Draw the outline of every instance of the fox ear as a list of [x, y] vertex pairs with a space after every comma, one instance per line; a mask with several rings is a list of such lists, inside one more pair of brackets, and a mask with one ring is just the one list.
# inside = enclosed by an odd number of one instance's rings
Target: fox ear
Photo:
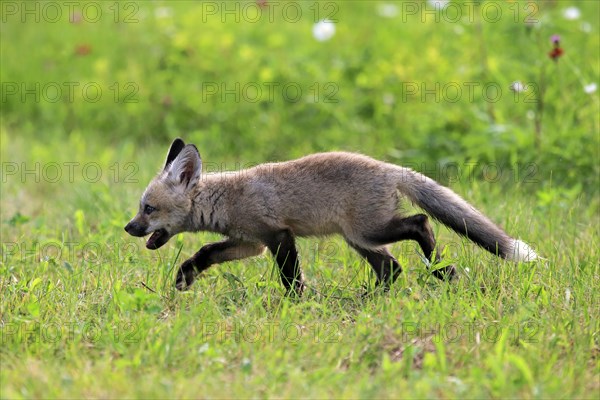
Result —
[[182, 149], [172, 162], [167, 164], [166, 171], [170, 180], [177, 185], [184, 184], [186, 187], [196, 182], [200, 179], [202, 167], [202, 163], [200, 155], [196, 147], [192, 144], [188, 144]]
[[168, 167], [174, 160], [179, 154], [183, 149], [185, 146], [185, 144], [183, 140], [179, 138], [176, 138], [172, 143], [169, 150], [164, 168], [165, 171]]

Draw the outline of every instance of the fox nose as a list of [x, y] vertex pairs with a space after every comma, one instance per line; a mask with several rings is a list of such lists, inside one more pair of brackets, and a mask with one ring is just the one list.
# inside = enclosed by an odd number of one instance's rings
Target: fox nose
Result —
[[137, 222], [132, 220], [124, 227], [125, 231], [131, 235], [137, 237], [141, 237], [146, 235], [146, 233], [147, 227], [141, 225]]

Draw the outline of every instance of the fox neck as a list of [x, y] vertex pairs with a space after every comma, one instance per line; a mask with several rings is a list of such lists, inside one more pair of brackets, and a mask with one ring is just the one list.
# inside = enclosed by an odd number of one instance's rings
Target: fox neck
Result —
[[192, 199], [191, 221], [193, 225], [191, 231], [208, 231], [217, 233], [226, 234], [229, 226], [229, 216], [227, 212], [226, 202], [228, 197], [227, 194], [227, 186], [217, 179], [201, 179], [196, 187], [197, 188]]

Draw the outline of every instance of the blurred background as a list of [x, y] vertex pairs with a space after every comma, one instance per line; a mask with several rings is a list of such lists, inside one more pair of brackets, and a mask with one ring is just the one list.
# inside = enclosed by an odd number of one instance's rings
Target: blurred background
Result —
[[111, 163], [120, 162], [121, 175], [133, 172], [122, 165], [130, 160], [139, 169], [141, 152], [148, 151], [153, 173], [172, 138], [180, 137], [199, 146], [207, 168], [233, 168], [269, 160], [282, 160], [318, 151], [351, 150], [412, 167], [448, 184], [467, 177], [513, 184], [533, 183], [524, 190], [539, 191], [546, 186], [564, 188], [548, 194], [548, 200], [597, 190], [599, 137], [599, 4], [595, 1], [275, 1], [245, 1], [3, 2], [1, 19], [2, 159], [11, 162], [97, 160], [108, 178]]

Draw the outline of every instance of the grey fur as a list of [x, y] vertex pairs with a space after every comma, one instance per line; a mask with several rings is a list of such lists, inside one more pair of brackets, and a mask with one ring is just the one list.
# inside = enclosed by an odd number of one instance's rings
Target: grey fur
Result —
[[[408, 224], [400, 239], [376, 240], [386, 230], [402, 232], [403, 223], [399, 216], [399, 204], [405, 196], [445, 225], [491, 252], [507, 259], [529, 261], [538, 257], [528, 245], [512, 238], [480, 212], [451, 190], [410, 169], [379, 161], [360, 154], [341, 152], [320, 153], [287, 162], [263, 164], [246, 170], [208, 174], [202, 174], [200, 156], [195, 146], [174, 141], [165, 168], [150, 184], [142, 196], [139, 212], [125, 230], [139, 237], [154, 232], [146, 246], [157, 249], [176, 233], [187, 231], [212, 231], [229, 237], [227, 241], [197, 254], [185, 274], [192, 274], [194, 268], [203, 268], [216, 263], [260, 254], [267, 245], [275, 255], [277, 248], [277, 236], [285, 239], [295, 266], [296, 262], [292, 236], [316, 236], [340, 234], [355, 248], [368, 257], [370, 250], [386, 255], [382, 260], [396, 263], [387, 250], [386, 244], [396, 240], [414, 239], [413, 228], [426, 247], [435, 246], [435, 240], [425, 217], [406, 220]], [[300, 280], [301, 271], [283, 261], [280, 267]], [[145, 212], [147, 205], [157, 209], [149, 214]], [[382, 263], [373, 268], [385, 267]]]
[[[298, 236], [341, 234], [350, 242], [365, 248], [380, 247], [367, 239], [384, 229], [393, 216], [397, 215], [402, 194], [407, 197], [439, 221], [493, 253], [509, 259], [514, 240], [485, 216], [452, 191], [421, 174], [406, 168], [378, 161], [360, 154], [337, 152], [310, 155], [290, 162], [266, 164], [234, 173], [215, 174], [204, 176], [195, 188], [197, 201], [194, 216], [194, 225], [200, 230], [210, 230], [243, 240], [256, 240], [267, 227], [273, 229], [290, 229]], [[203, 225], [202, 220], [209, 222]]]

